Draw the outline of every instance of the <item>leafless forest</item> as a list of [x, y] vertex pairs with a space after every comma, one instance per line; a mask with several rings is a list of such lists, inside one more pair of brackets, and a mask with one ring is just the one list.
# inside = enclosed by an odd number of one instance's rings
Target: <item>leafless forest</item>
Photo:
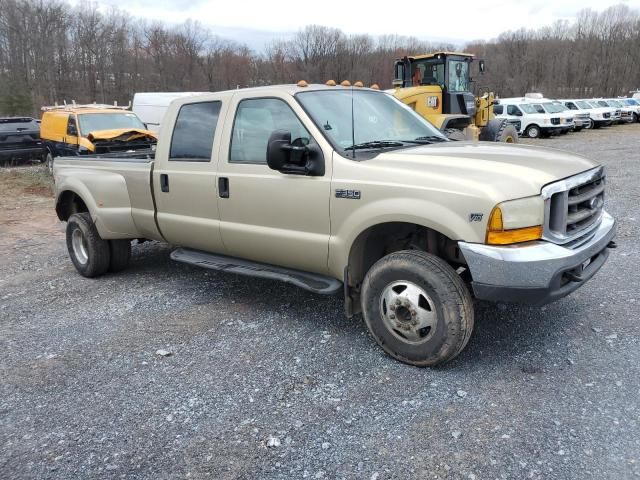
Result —
[[[358, 80], [387, 87], [391, 85], [393, 58], [455, 46], [431, 44], [410, 37], [392, 36], [348, 35], [337, 29], [313, 25], [302, 27], [294, 37], [268, 45], [263, 52], [253, 52], [247, 46], [221, 39], [214, 30], [192, 21], [175, 27], [133, 18], [118, 10], [102, 13], [89, 4], [77, 8], [58, 0], [0, 0], [0, 114], [36, 114], [41, 105], [67, 100], [127, 103], [136, 91], [211, 91], [247, 86], [294, 82], [300, 79], [324, 83], [328, 78]], [[640, 86], [640, 12], [619, 4], [600, 13], [583, 10], [574, 24], [560, 22], [539, 30], [523, 30], [503, 33], [495, 40], [470, 43], [463, 48], [487, 60], [487, 74], [475, 76], [477, 88], [489, 87], [502, 96], [520, 95], [527, 91], [541, 91], [550, 96], [581, 96], [620, 95]]]

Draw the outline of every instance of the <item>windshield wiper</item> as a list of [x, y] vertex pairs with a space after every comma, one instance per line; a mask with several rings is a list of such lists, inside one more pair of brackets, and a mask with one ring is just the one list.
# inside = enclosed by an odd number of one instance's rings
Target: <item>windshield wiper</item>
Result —
[[448, 139], [436, 135], [433, 135], [429, 136], [424, 136], [418, 137], [411, 142], [422, 143], [444, 142], [448, 141]]
[[388, 148], [391, 147], [399, 147], [404, 145], [403, 141], [379, 140], [373, 140], [375, 141], [370, 141], [352, 145], [344, 149], [347, 150], [370, 149]]

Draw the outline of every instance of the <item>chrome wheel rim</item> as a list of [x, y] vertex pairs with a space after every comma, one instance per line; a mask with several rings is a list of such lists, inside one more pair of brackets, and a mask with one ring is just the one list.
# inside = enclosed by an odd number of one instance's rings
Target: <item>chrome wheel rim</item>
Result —
[[534, 127], [535, 128], [530, 128], [529, 133], [529, 137], [532, 138], [537, 138], [539, 134], [538, 131], [538, 129]]
[[83, 232], [77, 227], [72, 234], [72, 246], [74, 254], [77, 260], [80, 264], [85, 265], [88, 261], [88, 256], [86, 242]]
[[380, 311], [385, 328], [396, 338], [403, 342], [416, 345], [428, 341], [433, 335], [435, 331], [438, 317], [434, 302], [424, 289], [409, 281], [396, 281], [389, 284], [383, 289], [380, 301]]

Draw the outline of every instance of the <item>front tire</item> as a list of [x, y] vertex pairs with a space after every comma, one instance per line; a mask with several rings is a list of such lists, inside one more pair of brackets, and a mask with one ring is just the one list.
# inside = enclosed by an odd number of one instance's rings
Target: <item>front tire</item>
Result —
[[526, 129], [525, 134], [528, 138], [538, 138], [541, 136], [541, 132], [540, 128], [536, 125], [531, 125]]
[[484, 141], [508, 143], [518, 143], [518, 132], [514, 125], [503, 119], [493, 119], [481, 130], [479, 140]]
[[109, 269], [110, 261], [110, 250], [109, 243], [101, 238], [91, 218], [90, 214], [85, 212], [71, 215], [67, 223], [66, 232], [66, 242], [69, 255], [76, 269], [82, 276], [90, 278], [104, 274]]
[[440, 365], [453, 359], [464, 349], [472, 333], [474, 321], [473, 303], [469, 291], [460, 277], [445, 261], [433, 255], [418, 250], [406, 250], [387, 255], [374, 264], [365, 276], [361, 296], [363, 316], [371, 334], [379, 345], [391, 356], [407, 364], [423, 367]]

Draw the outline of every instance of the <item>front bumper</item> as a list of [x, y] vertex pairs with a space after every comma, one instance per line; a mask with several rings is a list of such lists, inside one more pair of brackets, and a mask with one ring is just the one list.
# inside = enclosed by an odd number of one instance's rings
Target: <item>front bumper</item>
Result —
[[512, 302], [539, 305], [549, 303], [565, 296], [576, 290], [592, 277], [605, 262], [609, 254], [607, 247], [615, 235], [616, 229], [615, 220], [608, 213], [603, 212], [601, 223], [587, 242], [574, 249], [544, 241], [531, 242], [527, 244], [508, 246], [494, 246], [462, 242], [458, 244], [465, 258], [473, 279], [472, 286], [476, 298], [491, 301]]

